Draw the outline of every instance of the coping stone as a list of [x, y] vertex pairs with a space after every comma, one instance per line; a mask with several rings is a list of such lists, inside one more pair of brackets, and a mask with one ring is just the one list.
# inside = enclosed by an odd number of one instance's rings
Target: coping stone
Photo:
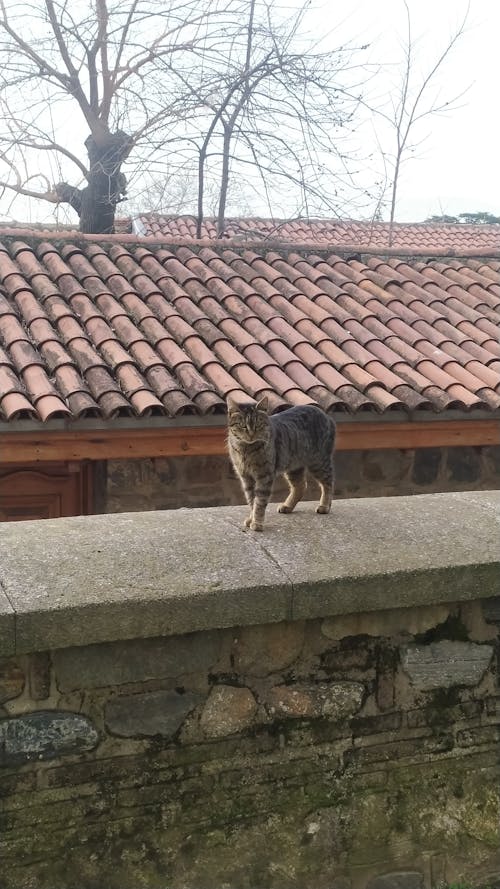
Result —
[[283, 516], [284, 522], [273, 520], [265, 540], [266, 550], [287, 573], [293, 585], [292, 618], [298, 620], [385, 609], [410, 607], [491, 597], [498, 591], [500, 559], [500, 491], [406, 496], [333, 501], [331, 513], [326, 516], [315, 514], [313, 504], [300, 503], [297, 513]]
[[271, 503], [263, 533], [240, 530], [247, 508], [230, 507], [100, 515], [2, 524], [0, 538], [0, 583], [16, 618], [16, 650], [20, 653], [126, 639], [173, 635], [205, 630], [487, 598], [498, 594], [500, 492], [491, 491], [334, 501], [330, 515], [316, 515], [313, 503], [302, 503], [292, 515], [277, 514]]
[[290, 618], [291, 587], [285, 574], [256, 542], [253, 534], [246, 534], [225, 519], [225, 511], [216, 508], [86, 516], [5, 524], [0, 540], [0, 579], [16, 614], [16, 653], [22, 653], [140, 637], [165, 636], [252, 623], [272, 623]]

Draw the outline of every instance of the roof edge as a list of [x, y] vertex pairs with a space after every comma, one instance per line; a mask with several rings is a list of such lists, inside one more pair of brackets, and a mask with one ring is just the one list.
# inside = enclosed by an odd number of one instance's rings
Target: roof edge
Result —
[[275, 238], [244, 239], [240, 236], [219, 239], [207, 238], [199, 239], [162, 237], [137, 234], [85, 234], [73, 231], [39, 230], [7, 228], [0, 230], [0, 241], [19, 239], [30, 242], [39, 242], [49, 241], [53, 243], [67, 242], [79, 244], [95, 243], [101, 245], [133, 245], [145, 247], [161, 247], [218, 248], [251, 249], [257, 252], [270, 249], [294, 252], [309, 251], [313, 250], [317, 253], [338, 255], [351, 258], [364, 256], [466, 258], [500, 259], [500, 249], [477, 247], [457, 249], [447, 248], [409, 248], [374, 246], [363, 244], [329, 244], [322, 241], [293, 241]]

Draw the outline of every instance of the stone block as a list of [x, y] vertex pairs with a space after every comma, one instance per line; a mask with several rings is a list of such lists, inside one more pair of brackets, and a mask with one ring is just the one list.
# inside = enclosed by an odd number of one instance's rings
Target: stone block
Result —
[[143, 489], [145, 486], [152, 487], [157, 480], [152, 459], [142, 459], [140, 460], [109, 460], [107, 464], [107, 475], [108, 491], [115, 493], [119, 491], [131, 495], [138, 493], [144, 493]]
[[369, 880], [365, 889], [423, 889], [424, 879], [422, 872], [412, 871], [399, 871], [381, 875]]
[[445, 605], [432, 605], [424, 607], [405, 608], [374, 612], [364, 612], [324, 619], [321, 626], [321, 631], [327, 638], [338, 640], [349, 636], [364, 635], [379, 637], [388, 637], [406, 634], [411, 635], [420, 634], [442, 623], [448, 618], [450, 611], [449, 607]]
[[77, 754], [94, 749], [99, 741], [99, 734], [88, 717], [65, 711], [37, 711], [12, 718], [0, 720], [0, 765], [9, 766], [32, 760], [45, 760], [69, 754]]
[[396, 731], [401, 727], [402, 719], [401, 713], [397, 712], [394, 713], [362, 717], [357, 717], [353, 719], [351, 724], [354, 735], [370, 735], [382, 732]]
[[496, 717], [494, 716], [500, 717], [500, 695], [488, 698], [485, 702], [487, 714], [490, 716]]
[[481, 600], [481, 607], [483, 616], [486, 621], [490, 623], [500, 623], [500, 596], [497, 596]]
[[363, 640], [353, 639], [352, 643], [324, 652], [322, 656], [322, 665], [326, 671], [344, 676], [354, 670], [358, 670], [365, 671], [373, 667], [375, 659], [374, 647]]
[[0, 659], [0, 704], [17, 697], [21, 695], [24, 689], [25, 683], [25, 676], [23, 671], [15, 660], [11, 659]]
[[105, 723], [110, 732], [121, 737], [131, 737], [158, 736], [172, 738], [176, 733], [189, 713], [206, 698], [202, 695], [186, 693], [181, 695], [174, 691], [159, 690], [135, 695], [117, 696], [110, 699], [107, 703], [105, 709]]
[[325, 717], [332, 721], [338, 721], [348, 718], [358, 711], [362, 705], [364, 694], [364, 686], [360, 683], [350, 682], [316, 683], [285, 685], [276, 686], [269, 691], [266, 697], [266, 707], [270, 715], [284, 718]]
[[473, 447], [449, 447], [447, 453], [447, 471], [449, 479], [455, 482], [464, 483], [471, 483], [477, 481], [481, 475], [481, 465], [480, 456], [477, 449]]
[[468, 747], [487, 744], [488, 745], [494, 745], [496, 749], [499, 741], [499, 734], [500, 730], [499, 726], [493, 725], [486, 725], [464, 729], [458, 732], [456, 737], [459, 747]]
[[393, 484], [400, 481], [406, 477], [411, 466], [413, 453], [409, 450], [391, 449], [381, 450], [367, 451], [363, 453], [362, 463], [363, 467], [363, 474], [366, 479], [371, 482], [384, 482], [388, 484]]
[[421, 690], [428, 690], [461, 685], [473, 686], [478, 684], [490, 664], [494, 648], [490, 645], [480, 645], [476, 643], [444, 640], [426, 645], [411, 644], [402, 648], [402, 659], [403, 667], [414, 686]]
[[274, 672], [286, 669], [300, 656], [304, 642], [304, 622], [299, 621], [292, 623], [285, 622], [260, 626], [250, 626], [239, 629], [235, 638], [232, 653], [235, 668], [241, 673], [256, 676], [265, 676]]
[[31, 698], [36, 701], [48, 699], [50, 692], [50, 656], [48, 652], [37, 652], [29, 656], [29, 688]]
[[170, 486], [176, 482], [178, 475], [178, 461], [174, 458], [155, 458], [153, 462], [155, 473], [159, 482], [163, 485]]
[[497, 481], [500, 476], [500, 445], [493, 445], [482, 449], [482, 454], [487, 466], [489, 473], [494, 476]]
[[157, 637], [63, 649], [54, 652], [53, 657], [57, 686], [64, 693], [83, 688], [91, 688], [140, 682], [157, 678], [178, 677], [186, 673], [207, 672], [217, 661], [220, 649], [220, 635], [216, 630], [203, 633], [166, 637]]
[[200, 717], [200, 725], [206, 738], [214, 739], [221, 738], [239, 733], [252, 725], [257, 711], [257, 703], [250, 689], [224, 685], [214, 686], [211, 692]]
[[439, 448], [422, 448], [415, 451], [413, 463], [412, 480], [417, 486], [424, 486], [432, 484], [436, 481], [439, 475], [441, 463], [443, 455], [443, 450]]
[[375, 692], [377, 705], [381, 711], [391, 710], [394, 706], [395, 702], [395, 688], [394, 675], [392, 671], [388, 671], [384, 672], [378, 671]]

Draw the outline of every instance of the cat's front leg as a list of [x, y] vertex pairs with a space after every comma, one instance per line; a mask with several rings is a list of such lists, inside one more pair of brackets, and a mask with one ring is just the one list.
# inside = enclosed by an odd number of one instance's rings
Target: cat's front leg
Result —
[[271, 496], [272, 488], [272, 479], [270, 485], [262, 485], [262, 482], [255, 490], [255, 497], [253, 505], [253, 509], [251, 519], [249, 526], [253, 531], [263, 531], [265, 512]]
[[246, 529], [250, 527], [252, 522], [255, 493], [255, 481], [250, 475], [242, 475], [240, 476], [245, 497], [250, 510], [249, 516], [244, 520], [244, 528]]

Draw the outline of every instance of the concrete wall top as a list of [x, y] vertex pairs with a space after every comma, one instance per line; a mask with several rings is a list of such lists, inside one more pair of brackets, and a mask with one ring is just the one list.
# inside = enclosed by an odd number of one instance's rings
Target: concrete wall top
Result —
[[313, 503], [303, 503], [293, 515], [277, 515], [270, 506], [264, 533], [241, 532], [246, 508], [232, 507], [105, 515], [0, 524], [0, 656], [131, 638], [176, 634], [209, 629], [275, 622], [491, 597], [499, 594], [500, 564], [500, 492], [472, 492], [335, 501], [330, 516], [316, 515]]

